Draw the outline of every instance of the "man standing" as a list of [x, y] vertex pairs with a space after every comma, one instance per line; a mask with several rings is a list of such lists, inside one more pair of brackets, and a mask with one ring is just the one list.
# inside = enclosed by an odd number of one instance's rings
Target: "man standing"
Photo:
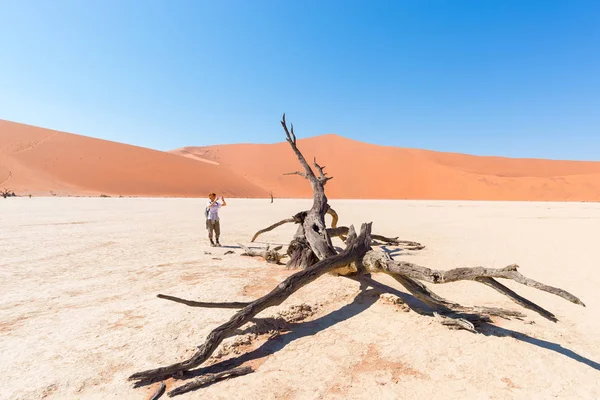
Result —
[[[215, 193], [210, 193], [208, 197], [205, 214], [206, 218], [206, 227], [208, 231], [209, 239], [212, 247], [216, 246], [220, 247], [221, 245], [219, 241], [220, 231], [220, 224], [218, 212], [221, 206], [226, 206], [226, 200], [222, 197], [220, 198], [220, 202], [217, 198]], [[213, 231], [215, 235], [216, 243], [213, 240]]]

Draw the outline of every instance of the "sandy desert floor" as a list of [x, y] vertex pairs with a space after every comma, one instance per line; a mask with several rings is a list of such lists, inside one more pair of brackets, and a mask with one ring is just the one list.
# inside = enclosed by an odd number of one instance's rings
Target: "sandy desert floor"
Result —
[[[372, 290], [360, 292], [358, 282], [326, 275], [300, 290], [278, 307], [264, 311], [259, 317], [281, 316], [294, 321], [290, 330], [270, 339], [255, 326], [240, 336], [227, 339], [213, 362], [246, 363], [258, 368], [256, 372], [176, 397], [183, 399], [385, 399], [412, 398], [461, 399], [600, 399], [600, 283], [598, 245], [600, 234], [600, 203], [517, 203], [329, 200], [344, 225], [373, 221], [373, 232], [422, 242], [428, 247], [420, 252], [402, 252], [396, 257], [440, 269], [481, 265], [499, 267], [518, 262], [524, 275], [570, 291], [581, 298], [587, 307], [578, 306], [552, 295], [510, 282], [505, 284], [556, 314], [560, 321], [556, 324], [520, 307], [480, 283], [466, 282], [435, 286], [437, 294], [468, 305], [497, 306], [525, 311], [526, 320], [501, 320], [481, 334], [449, 330], [429, 318], [407, 311]], [[191, 308], [155, 297], [159, 293], [204, 301], [248, 301], [265, 294], [293, 271], [242, 256], [237, 243], [247, 244], [255, 231], [310, 206], [310, 200], [254, 200], [228, 199], [228, 206], [221, 210], [223, 248], [208, 247], [203, 219], [203, 199], [33, 198], [0, 199], [0, 308], [0, 399], [148, 399], [158, 384], [134, 389], [127, 377], [134, 372], [171, 363], [190, 355], [212, 329], [230, 318], [235, 310]], [[287, 244], [296, 228], [290, 224], [262, 236], [256, 246], [272, 243]], [[402, 288], [388, 277], [375, 275], [377, 279], [403, 292]], [[169, 388], [181, 384], [169, 381]]]

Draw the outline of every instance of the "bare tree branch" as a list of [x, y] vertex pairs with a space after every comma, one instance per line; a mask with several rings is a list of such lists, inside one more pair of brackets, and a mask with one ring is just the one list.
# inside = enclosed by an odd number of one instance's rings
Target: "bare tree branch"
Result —
[[187, 305], [191, 307], [210, 308], [230, 308], [237, 309], [245, 307], [249, 305], [249, 302], [201, 302], [188, 300], [180, 298], [173, 296], [158, 294], [157, 297], [159, 298], [168, 300]]
[[251, 240], [251, 243], [255, 241], [257, 237], [263, 233], [270, 231], [284, 224], [289, 223], [296, 222], [294, 218], [287, 218], [276, 223], [255, 233]]
[[322, 275], [335, 269], [349, 265], [363, 257], [369, 249], [371, 224], [362, 224], [360, 235], [357, 238], [354, 229], [350, 229], [346, 249], [341, 253], [320, 261], [313, 265], [290, 276], [274, 288], [271, 292], [251, 303], [236, 313], [229, 321], [213, 330], [208, 336], [206, 341], [191, 358], [165, 367], [161, 367], [136, 373], [130, 376], [128, 380], [139, 381], [144, 381], [171, 376], [177, 373], [184, 372], [198, 366], [207, 360], [223, 340], [266, 308], [279, 305], [300, 288], [310, 283]]
[[292, 172], [282, 174], [284, 175], [298, 175], [303, 177], [307, 179], [310, 179], [308, 175], [305, 173], [299, 171], [296, 171]]
[[314, 161], [313, 164], [317, 169], [319, 173], [319, 177], [318, 179], [324, 184], [329, 180], [334, 178], [325, 176], [327, 175], [324, 171], [325, 166], [323, 166], [323, 167], [318, 164], [316, 160], [316, 157], [314, 157]]
[[200, 377], [191, 382], [178, 387], [168, 392], [167, 395], [171, 397], [191, 391], [205, 386], [209, 384], [220, 380], [229, 378], [248, 374], [254, 372], [252, 368], [248, 366], [244, 366], [220, 372], [206, 375]]
[[157, 400], [161, 397], [165, 390], [166, 386], [165, 382], [161, 382], [161, 383], [159, 386], [159, 387], [149, 399], [150, 400]]
[[[418, 289], [410, 288], [415, 280], [420, 280], [436, 284], [440, 284], [465, 280], [471, 280], [485, 284], [505, 295], [518, 304], [533, 311], [554, 322], [558, 321], [553, 314], [532, 302], [520, 296], [492, 278], [500, 278], [509, 279], [527, 286], [554, 294], [576, 304], [585, 306], [578, 298], [562, 289], [549, 286], [528, 278], [517, 272], [517, 265], [513, 264], [501, 269], [493, 269], [481, 267], [467, 268], [458, 268], [446, 271], [434, 270], [411, 263], [391, 260], [380, 252], [370, 251], [365, 255], [363, 262], [368, 270], [374, 272], [386, 272], [393, 276], [411, 291], [418, 291]], [[446, 305], [439, 299], [431, 298], [428, 302]], [[422, 292], [421, 297], [425, 297]]]
[[[401, 246], [408, 250], [420, 250], [426, 247], [425, 246], [417, 242], [402, 240], [398, 240], [398, 238], [391, 238], [380, 235], [374, 234], [371, 235], [372, 239], [384, 242], [387, 244], [392, 245]], [[348, 233], [348, 227], [343, 226], [339, 227], [332, 227], [327, 230], [329, 237], [341, 237], [344, 241], [343, 237]]]
[[285, 118], [285, 112], [282, 118], [281, 124], [286, 134], [286, 139], [292, 148], [298, 159], [301, 164], [305, 170], [306, 176], [311, 182], [315, 183], [317, 180], [315, 175], [311, 168], [302, 154], [297, 147], [296, 142], [296, 137], [293, 131], [293, 124], [291, 128], [291, 132], [288, 130]]

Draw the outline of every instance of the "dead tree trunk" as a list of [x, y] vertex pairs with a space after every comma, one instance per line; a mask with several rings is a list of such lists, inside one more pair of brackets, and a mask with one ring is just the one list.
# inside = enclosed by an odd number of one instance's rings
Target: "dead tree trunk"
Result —
[[287, 251], [290, 258], [289, 267], [300, 268], [305, 268], [313, 264], [315, 259], [322, 260], [336, 254], [328, 234], [325, 224], [325, 215], [329, 209], [328, 201], [324, 189], [325, 184], [333, 177], [327, 177], [323, 167], [318, 164], [315, 157], [312, 163], [318, 174], [317, 176], [298, 148], [293, 126], [288, 130], [284, 113], [281, 123], [286, 135], [286, 139], [304, 170], [290, 173], [299, 175], [309, 180], [313, 190], [313, 207], [300, 217], [300, 225]]
[[[411, 263], [394, 260], [389, 254], [372, 248], [378, 241], [412, 250], [420, 250], [424, 248], [420, 243], [371, 234], [371, 223], [363, 224], [358, 238], [353, 227], [337, 227], [338, 215], [329, 205], [324, 189], [326, 183], [330, 179], [314, 158], [312, 168], [298, 149], [293, 127], [288, 130], [284, 115], [281, 123], [286, 135], [286, 139], [302, 166], [302, 171], [288, 173], [302, 176], [310, 181], [313, 191], [313, 204], [310, 210], [300, 212], [257, 232], [252, 238], [252, 243], [260, 235], [286, 223], [294, 223], [299, 226], [287, 249], [288, 261], [287, 266], [301, 269], [287, 278], [266, 295], [250, 303], [238, 302], [212, 303], [200, 302], [164, 295], [158, 297], [194, 307], [219, 307], [240, 309], [229, 321], [214, 329], [194, 354], [186, 360], [166, 366], [135, 373], [128, 379], [140, 382], [179, 376], [207, 361], [223, 340], [232, 335], [241, 327], [266, 308], [280, 304], [296, 291], [326, 273], [347, 277], [384, 291], [387, 287], [370, 278], [369, 273], [384, 273], [391, 276], [422, 302], [425, 308], [409, 306], [419, 314], [435, 318], [438, 322], [451, 328], [468, 330], [476, 333], [482, 322], [492, 322], [492, 317], [517, 318], [524, 316], [521, 312], [490, 307], [465, 307], [442, 298], [429, 289], [422, 281], [432, 284], [440, 284], [464, 280], [469, 280], [484, 284], [505, 295], [522, 307], [527, 308], [554, 322], [559, 321], [555, 315], [521, 296], [500, 283], [495, 279], [507, 279], [554, 294], [576, 304], [584, 306], [580, 299], [562, 289], [551, 287], [526, 277], [519, 273], [515, 264], [502, 269], [491, 269], [482, 267], [468, 268], [458, 268], [446, 271], [434, 270]], [[191, 383], [172, 390], [168, 395], [172, 396], [201, 386], [218, 379], [249, 373], [251, 369], [241, 367], [204, 376]], [[279, 262], [281, 256], [274, 247], [263, 251], [256, 251], [245, 248], [245, 255], [260, 256], [270, 262]], [[345, 243], [346, 249], [339, 252], [332, 246], [331, 237], [340, 237]], [[332, 215], [331, 228], [326, 227], [325, 214]]]

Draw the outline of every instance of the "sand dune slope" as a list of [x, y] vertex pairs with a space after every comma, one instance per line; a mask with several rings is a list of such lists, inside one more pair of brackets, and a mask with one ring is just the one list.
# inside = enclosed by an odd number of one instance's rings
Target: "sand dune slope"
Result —
[[[303, 198], [312, 196], [310, 185], [301, 177], [283, 175], [299, 169], [298, 161], [287, 143], [263, 144], [242, 144], [201, 147], [185, 147], [168, 152], [164, 152], [0, 120], [0, 187], [8, 187], [20, 194], [56, 195], [205, 196], [210, 190], [231, 197], [267, 197], [270, 191], [279, 198]], [[332, 198], [378, 199], [512, 200], [535, 201], [600, 201], [600, 162], [561, 161], [477, 156], [373, 145], [330, 134], [299, 140], [299, 147], [311, 162], [315, 155], [334, 179], [328, 183], [327, 194]]]
[[61, 195], [96, 195], [177, 196], [204, 196], [210, 191], [216, 191], [226, 196], [247, 197], [263, 197], [268, 194], [262, 189], [250, 183], [226, 167], [182, 157], [173, 154], [67, 133], [0, 120], [0, 186], [8, 187], [21, 194], [33, 194], [48, 195], [52, 192]]
[[[298, 140], [298, 146], [310, 162], [315, 155], [318, 161], [327, 167], [325, 171], [335, 178], [327, 184], [327, 193], [331, 198], [382, 199], [503, 200], [562, 201], [600, 201], [600, 162], [559, 161], [532, 159], [513, 159], [497, 157], [484, 157], [373, 145], [352, 140], [336, 135], [325, 135]], [[244, 177], [254, 184], [274, 193], [275, 197], [307, 197], [311, 195], [311, 187], [299, 176], [283, 176], [284, 172], [298, 171], [299, 165], [292, 151], [285, 142], [267, 145], [247, 144], [200, 147], [187, 147], [172, 152], [210, 160], [244, 173]]]

